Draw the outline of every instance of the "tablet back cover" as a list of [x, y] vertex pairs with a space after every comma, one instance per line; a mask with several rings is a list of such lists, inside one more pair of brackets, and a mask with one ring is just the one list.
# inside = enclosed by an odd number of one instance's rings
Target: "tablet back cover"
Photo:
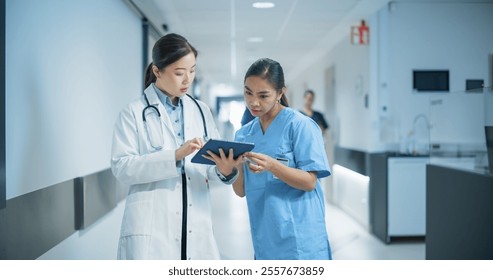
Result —
[[190, 162], [194, 163], [204, 164], [215, 165], [215, 163], [201, 156], [204, 155], [208, 155], [206, 150], [209, 150], [218, 155], [219, 155], [219, 148], [222, 148], [227, 156], [230, 148], [233, 148], [235, 160], [240, 154], [251, 151], [254, 147], [254, 143], [249, 143], [235, 142], [219, 140], [210, 139], [196, 154]]

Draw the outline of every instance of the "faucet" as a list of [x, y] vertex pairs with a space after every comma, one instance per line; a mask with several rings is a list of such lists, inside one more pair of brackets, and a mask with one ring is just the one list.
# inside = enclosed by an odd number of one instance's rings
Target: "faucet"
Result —
[[[428, 136], [427, 141], [428, 139], [428, 148], [424, 151], [429, 153], [430, 145], [430, 138], [431, 136], [430, 131], [431, 125], [429, 122], [428, 118], [425, 114], [421, 113], [417, 115], [416, 115], [413, 121], [413, 124], [412, 129], [409, 133], [410, 137], [411, 136], [415, 133], [416, 129], [416, 125], [420, 119], [424, 119], [426, 124], [427, 132]], [[416, 149], [416, 138], [413, 137], [412, 144], [411, 142], [412, 148], [411, 146], [410, 152], [414, 155], [418, 154], [417, 150]]]

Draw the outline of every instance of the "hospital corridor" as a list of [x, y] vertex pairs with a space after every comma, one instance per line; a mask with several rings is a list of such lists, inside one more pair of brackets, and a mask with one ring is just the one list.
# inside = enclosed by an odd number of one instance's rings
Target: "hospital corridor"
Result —
[[465, 267], [448, 263], [452, 260], [473, 261], [473, 265], [490, 264], [493, 259], [493, 27], [493, 0], [127, 0], [0, 0], [3, 48], [0, 143], [0, 271], [19, 260], [38, 261], [113, 261], [141, 259], [165, 260], [177, 267], [211, 260], [211, 264], [280, 264], [325, 265], [324, 276], [332, 277], [328, 271], [353, 263], [381, 270], [380, 265], [448, 265], [452, 274], [466, 273]]

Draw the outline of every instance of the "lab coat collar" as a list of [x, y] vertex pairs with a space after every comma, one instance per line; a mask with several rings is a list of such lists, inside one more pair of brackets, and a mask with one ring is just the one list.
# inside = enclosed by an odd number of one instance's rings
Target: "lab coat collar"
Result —
[[182, 97], [178, 97], [178, 105], [174, 105], [170, 97], [169, 97], [167, 92], [163, 91], [156, 86], [155, 83], [150, 84], [153, 86], [154, 90], [157, 94], [158, 97], [161, 102], [166, 108], [170, 108], [170, 107], [174, 108], [182, 106]]
[[[184, 126], [185, 140], [190, 136], [191, 130], [190, 124], [194, 125], [193, 124], [195, 119], [200, 120], [200, 124], [202, 124], [201, 117], [194, 103], [190, 98], [184, 96], [181, 98], [183, 109]], [[154, 88], [152, 84], [146, 88], [144, 92], [148, 98], [150, 105], [156, 105], [161, 115], [161, 117], [167, 129], [171, 133], [175, 136], [175, 142], [178, 143], [178, 140], [174, 134], [173, 126], [170, 119], [164, 106], [161, 102], [159, 98], [157, 93]]]
[[[152, 84], [151, 85], [147, 87], [144, 91], [144, 93], [147, 97], [149, 101], [149, 104], [152, 105], [156, 106], [157, 105], [161, 105], [160, 98], [159, 100], [158, 94], [155, 90]], [[146, 105], [147, 107], [147, 104]]]
[[[152, 84], [151, 85], [147, 87], [144, 91], [144, 93], [147, 97], [150, 105], [153, 105], [157, 107], [159, 112], [160, 112], [161, 118], [168, 132], [174, 135], [175, 141], [175, 145], [178, 145], [178, 139], [177, 139], [173, 129], [171, 121], [167, 112], [160, 100], [158, 96], [158, 94], [155, 90]], [[147, 106], [147, 104], [144, 105]]]

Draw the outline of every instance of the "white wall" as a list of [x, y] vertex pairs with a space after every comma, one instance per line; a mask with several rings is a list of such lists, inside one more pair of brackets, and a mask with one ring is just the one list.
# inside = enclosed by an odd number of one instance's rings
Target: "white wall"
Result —
[[[335, 143], [342, 147], [371, 152], [389, 150], [397, 150], [407, 134], [412, 128], [414, 117], [421, 113], [430, 118], [430, 110], [434, 119], [429, 121], [436, 126], [431, 131], [432, 138], [440, 142], [453, 141], [465, 146], [477, 147], [484, 137], [480, 126], [473, 125], [484, 118], [484, 106], [479, 106], [482, 95], [461, 93], [463, 101], [457, 104], [460, 108], [450, 105], [456, 103], [455, 92], [465, 90], [465, 79], [483, 79], [488, 83], [488, 54], [493, 53], [493, 32], [489, 32], [489, 27], [493, 26], [493, 2], [483, 3], [464, 1], [418, 1], [396, 1], [382, 9], [367, 20], [370, 30], [370, 44], [366, 46], [351, 46], [349, 35], [342, 39], [322, 58], [303, 73], [292, 80], [287, 79], [292, 106], [300, 109], [303, 105], [302, 94], [305, 88], [313, 88], [317, 94], [315, 107], [328, 115], [335, 114], [328, 119], [332, 125]], [[413, 93], [412, 86], [412, 69], [450, 69], [450, 93], [441, 94], [431, 93]], [[335, 112], [328, 112], [327, 108], [324, 71], [332, 65], [335, 69], [336, 105]], [[435, 98], [443, 98], [442, 104], [448, 107], [430, 107], [430, 100]], [[364, 108], [364, 96], [369, 93], [369, 108]], [[361, 79], [363, 86], [362, 94], [357, 93]], [[426, 131], [417, 136], [428, 138]]]
[[112, 130], [117, 114], [130, 99], [140, 95], [143, 72], [141, 68], [141, 28], [140, 21], [121, 0], [73, 0], [69, 1], [51, 0], [18, 0], [6, 2], [6, 131], [7, 199], [74, 178], [109, 168]]
[[[493, 25], [493, 3], [472, 3], [468, 1], [456, 2], [395, 2], [387, 9], [382, 9], [378, 18], [389, 23], [383, 27], [380, 38], [381, 45], [386, 45], [387, 51], [386, 56], [379, 59], [385, 70], [379, 73], [379, 94], [386, 90], [380, 85], [387, 84], [388, 96], [379, 96], [379, 98], [388, 99], [389, 113], [382, 120], [389, 123], [382, 123], [382, 130], [393, 131], [390, 136], [381, 140], [390, 146], [403, 140], [412, 127], [415, 116], [421, 113], [430, 118], [432, 141], [440, 143], [457, 143], [474, 146], [484, 141], [484, 133], [481, 122], [484, 118], [484, 108], [481, 104], [482, 95], [464, 93], [466, 79], [483, 79], [488, 83], [488, 54], [493, 53], [493, 34], [490, 29]], [[414, 69], [418, 70], [429, 69], [450, 69], [450, 93], [417, 93], [412, 91], [412, 73]], [[442, 105], [430, 107], [430, 100], [442, 99]], [[427, 137], [425, 132], [420, 138]]]
[[[7, 200], [64, 181], [96, 172], [110, 167], [111, 140], [114, 123], [119, 112], [128, 102], [141, 94], [142, 82], [142, 36], [140, 19], [120, 0], [73, 0], [69, 1], [55, 0], [14, 0], [6, 2], [6, 92]], [[75, 233], [43, 255], [40, 259], [115, 259], [124, 201], [88, 228]]]

